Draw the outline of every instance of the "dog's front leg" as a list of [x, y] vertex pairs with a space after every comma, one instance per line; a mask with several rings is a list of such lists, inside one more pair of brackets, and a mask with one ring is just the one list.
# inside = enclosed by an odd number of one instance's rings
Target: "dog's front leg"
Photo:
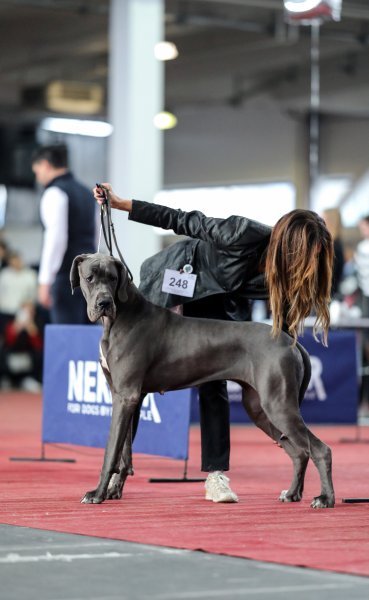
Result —
[[[133, 420], [131, 424], [123, 446], [122, 455], [119, 468], [119, 473], [113, 473], [109, 482], [106, 499], [121, 499], [124, 485], [128, 475], [133, 475], [132, 450], [133, 436], [132, 432], [133, 428]], [[101, 359], [100, 363], [106, 379], [109, 386], [110, 390], [114, 390], [112, 379], [108, 368], [105, 359]]]
[[125, 440], [120, 465], [119, 474], [113, 474], [108, 487], [107, 495], [107, 499], [120, 499], [122, 496], [125, 483], [128, 476], [134, 474], [132, 459], [132, 447], [139, 423], [141, 409], [142, 403], [146, 395], [144, 392], [141, 395], [139, 404], [136, 409], [131, 424], [130, 431]]
[[109, 483], [113, 474], [119, 472], [119, 466], [123, 448], [126, 439], [130, 434], [130, 426], [135, 409], [139, 402], [141, 393], [137, 390], [128, 392], [125, 390], [124, 394], [113, 394], [113, 404], [112, 417], [107, 446], [105, 452], [103, 465], [98, 486], [95, 490], [87, 492], [80, 502], [85, 503], [89, 503], [98, 504], [106, 500]]
[[109, 482], [106, 499], [121, 499], [125, 482], [128, 476], [134, 474], [132, 459], [132, 420], [131, 422], [128, 433], [124, 442], [122, 454], [119, 467], [119, 473], [113, 473]]

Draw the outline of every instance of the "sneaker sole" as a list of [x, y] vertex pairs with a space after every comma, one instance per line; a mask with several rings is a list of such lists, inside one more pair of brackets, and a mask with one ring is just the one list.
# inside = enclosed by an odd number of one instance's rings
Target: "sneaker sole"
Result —
[[209, 501], [213, 501], [215, 503], [236, 503], [239, 501], [238, 498], [233, 498], [231, 497], [220, 500], [213, 499], [211, 496], [205, 495], [205, 499]]

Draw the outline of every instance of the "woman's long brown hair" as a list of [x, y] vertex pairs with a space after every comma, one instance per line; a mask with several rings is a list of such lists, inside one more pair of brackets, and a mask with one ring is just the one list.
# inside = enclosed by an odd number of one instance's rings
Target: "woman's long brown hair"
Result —
[[322, 330], [322, 343], [327, 346], [327, 337], [330, 320], [329, 311], [329, 306], [332, 276], [333, 246], [332, 238], [323, 220], [315, 213], [308, 210], [296, 209], [285, 215], [274, 226], [267, 252], [265, 271], [273, 322], [272, 335], [277, 336], [285, 327], [296, 343], [298, 334], [302, 332], [305, 318], [314, 312], [316, 318], [313, 329], [313, 334], [316, 340], [318, 330]]

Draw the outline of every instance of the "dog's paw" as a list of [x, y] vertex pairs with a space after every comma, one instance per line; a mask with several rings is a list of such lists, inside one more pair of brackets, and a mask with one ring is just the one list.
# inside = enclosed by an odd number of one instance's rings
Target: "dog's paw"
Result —
[[299, 492], [298, 494], [297, 492], [293, 494], [288, 491], [290, 490], [282, 490], [280, 494], [279, 499], [281, 502], [297, 502], [301, 501], [302, 496]]
[[118, 500], [122, 498], [124, 486], [128, 475], [133, 475], [133, 470], [134, 469], [130, 468], [118, 474], [118, 473], [113, 474], [110, 480], [106, 496], [106, 500]]
[[106, 498], [108, 500], [118, 500], [122, 498], [123, 492], [123, 486], [114, 485], [114, 486], [108, 488]]
[[310, 506], [315, 509], [326, 508], [333, 508], [335, 504], [335, 500], [333, 495], [333, 497], [328, 497], [328, 496], [324, 494], [317, 497], [314, 497], [312, 502]]
[[81, 503], [90, 504], [99, 504], [103, 502], [104, 501], [104, 497], [97, 495], [97, 490], [93, 490], [86, 493], [82, 499], [81, 498]]

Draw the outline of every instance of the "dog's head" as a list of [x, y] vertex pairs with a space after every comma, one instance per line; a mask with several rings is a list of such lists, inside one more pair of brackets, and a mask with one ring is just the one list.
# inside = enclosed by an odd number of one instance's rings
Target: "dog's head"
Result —
[[75, 257], [73, 261], [70, 273], [71, 288], [73, 293], [75, 288], [80, 286], [87, 303], [87, 313], [91, 322], [95, 322], [100, 318], [104, 316], [114, 320], [116, 316], [116, 301], [126, 302], [128, 298], [127, 289], [130, 283], [126, 267], [117, 259], [110, 256], [99, 254], [83, 254]]

